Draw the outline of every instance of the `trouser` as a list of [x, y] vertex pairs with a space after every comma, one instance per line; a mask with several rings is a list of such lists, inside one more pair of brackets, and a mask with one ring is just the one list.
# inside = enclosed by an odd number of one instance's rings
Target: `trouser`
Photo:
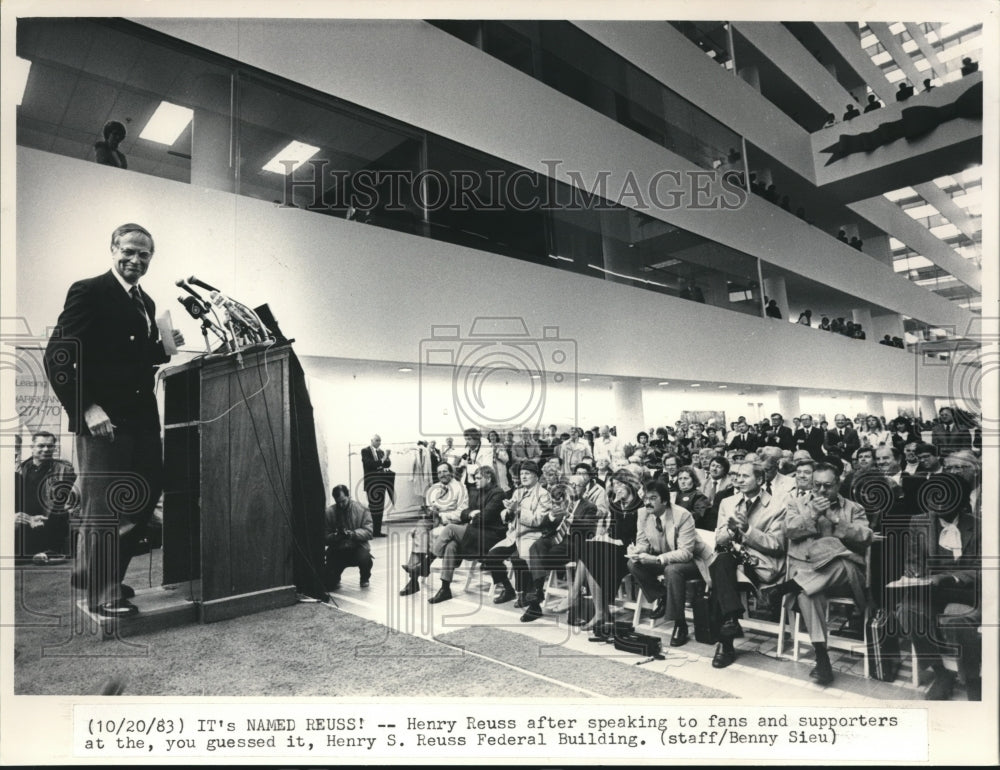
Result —
[[896, 611], [903, 635], [913, 643], [921, 660], [936, 665], [942, 665], [941, 654], [958, 654], [959, 670], [966, 681], [981, 678], [982, 643], [978, 630], [982, 620], [982, 610], [965, 603], [950, 601], [947, 592], [932, 591], [930, 595], [923, 588], [904, 596]]
[[482, 570], [490, 572], [494, 585], [499, 585], [508, 582], [507, 571], [504, 566], [504, 561], [509, 557], [515, 574], [515, 586], [518, 591], [525, 591], [530, 577], [527, 563], [519, 558], [516, 545], [495, 545], [488, 553], [482, 564]]
[[864, 590], [863, 579], [863, 568], [855, 563], [843, 558], [836, 558], [821, 569], [797, 572], [790, 577], [803, 589], [796, 599], [811, 641], [825, 643], [828, 639], [827, 612], [830, 596], [837, 595], [863, 596]]
[[116, 428], [113, 441], [88, 435], [78, 435], [76, 440], [82, 508], [81, 535], [75, 570], [87, 592], [88, 606], [94, 610], [101, 602], [115, 599], [130, 562], [147, 530], [147, 526], [162, 492], [162, 446], [159, 431]]
[[551, 570], [561, 568], [570, 560], [569, 539], [564, 539], [556, 544], [554, 537], [549, 536], [540, 538], [530, 546], [527, 561], [531, 576], [533, 581], [544, 580]]
[[722, 618], [742, 616], [743, 606], [737, 584], [737, 562], [731, 553], [725, 552], [718, 555], [709, 568], [713, 587], [713, 596]]
[[[645, 599], [651, 602], [665, 596], [666, 618], [675, 621], [685, 621], [684, 612], [687, 581], [702, 579], [701, 573], [694, 561], [664, 565], [634, 561], [630, 563], [629, 570], [639, 584]], [[664, 582], [662, 586], [658, 578], [664, 576]]]
[[450, 582], [453, 578], [454, 572], [463, 558], [459, 554], [459, 545], [464, 538], [469, 525], [450, 523], [445, 526], [431, 544], [431, 551], [433, 555], [442, 559], [440, 579]]
[[369, 550], [362, 545], [358, 544], [345, 547], [327, 549], [326, 558], [326, 588], [331, 591], [340, 582], [343, 571], [348, 567], [358, 567], [361, 580], [366, 581], [370, 579], [373, 566], [373, 559]]
[[68, 514], [49, 514], [46, 522], [41, 526], [35, 527], [25, 524], [19, 523], [15, 525], [15, 557], [30, 557], [41, 552], [50, 551], [62, 554], [66, 554], [69, 530], [69, 519]]

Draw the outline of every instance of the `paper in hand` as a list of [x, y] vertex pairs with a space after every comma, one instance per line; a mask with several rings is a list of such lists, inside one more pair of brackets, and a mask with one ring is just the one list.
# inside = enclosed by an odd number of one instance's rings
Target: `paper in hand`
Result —
[[179, 351], [174, 341], [171, 315], [169, 310], [165, 310], [164, 312], [157, 316], [156, 321], [157, 326], [165, 353], [172, 356]]

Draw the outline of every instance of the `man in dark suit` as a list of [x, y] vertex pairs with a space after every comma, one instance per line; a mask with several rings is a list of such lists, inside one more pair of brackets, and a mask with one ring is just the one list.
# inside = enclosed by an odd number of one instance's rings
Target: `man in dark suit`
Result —
[[372, 437], [370, 446], [361, 449], [361, 457], [363, 468], [363, 487], [368, 499], [368, 507], [372, 515], [373, 523], [374, 537], [385, 537], [381, 530], [386, 498], [394, 499], [394, 482], [395, 472], [388, 470], [391, 465], [390, 455], [391, 450], [380, 450], [381, 438], [377, 434]]
[[[154, 252], [153, 236], [140, 225], [129, 223], [116, 228], [111, 238], [112, 269], [107, 273], [72, 284], [45, 353], [45, 373], [68, 415], [70, 431], [75, 433], [82, 502], [82, 537], [73, 576], [74, 586], [86, 589], [89, 610], [106, 617], [126, 617], [139, 612], [128, 600], [135, 592], [121, 582], [144, 534], [162, 490], [162, 450], [159, 415], [154, 393], [154, 369], [169, 360], [155, 322], [155, 302], [139, 287], [139, 280], [146, 274]], [[173, 330], [173, 343], [184, 344], [181, 333]]]
[[823, 461], [825, 454], [823, 449], [824, 435], [821, 429], [813, 425], [813, 417], [807, 413], [800, 416], [801, 427], [794, 432], [795, 449], [806, 449], [817, 463]]
[[795, 444], [794, 434], [790, 428], [784, 425], [783, 416], [779, 413], [773, 413], [770, 418], [771, 424], [769, 429], [765, 435], [764, 444], [768, 446], [776, 446], [783, 450], [795, 450]]
[[840, 458], [851, 458], [861, 445], [860, 438], [846, 416], [838, 413], [835, 417], [835, 428], [828, 430], [826, 436], [825, 445], [827, 449], [834, 448], [838, 449]]
[[931, 663], [936, 676], [926, 695], [929, 700], [949, 700], [956, 676], [943, 664], [942, 653], [958, 650], [958, 669], [966, 682], [968, 700], [981, 700], [981, 639], [977, 630], [982, 622], [981, 574], [982, 570], [981, 521], [970, 513], [968, 501], [969, 486], [963, 479], [945, 474], [932, 475], [927, 483], [935, 486], [941, 493], [922, 495], [926, 510], [911, 520], [905, 574], [910, 578], [920, 579], [920, 583], [903, 589], [896, 612], [902, 631], [915, 644], [921, 664]]
[[759, 441], [757, 436], [749, 432], [749, 424], [743, 421], [736, 424], [736, 431], [733, 436], [728, 445], [728, 450], [731, 451], [739, 449], [748, 453], [755, 452], [760, 445]]
[[931, 442], [938, 450], [938, 455], [943, 458], [956, 451], [964, 449], [969, 450], [973, 449], [973, 441], [971, 431], [967, 428], [956, 423], [954, 410], [949, 407], [943, 407], [939, 410], [938, 421], [932, 431]]

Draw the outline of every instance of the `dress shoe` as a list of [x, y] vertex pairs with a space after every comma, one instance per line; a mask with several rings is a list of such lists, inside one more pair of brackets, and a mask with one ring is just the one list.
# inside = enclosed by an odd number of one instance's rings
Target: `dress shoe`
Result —
[[404, 571], [408, 574], [413, 575], [416, 568], [407, 563], [407, 564], [400, 565]]
[[540, 618], [543, 617], [542, 607], [536, 602], [530, 602], [527, 606], [525, 611], [520, 618], [520, 622], [531, 622]]
[[453, 598], [451, 591], [449, 586], [442, 585], [438, 590], [435, 595], [428, 600], [428, 603], [434, 604], [449, 600]]
[[415, 577], [411, 577], [411, 580], [407, 584], [400, 592], [400, 596], [405, 596], [417, 593], [420, 589], [419, 583]]
[[361, 578], [360, 581], [360, 588], [368, 588], [370, 585], [370, 579], [368, 578]]
[[129, 600], [135, 597], [136, 594], [134, 589], [130, 586], [126, 584], [122, 583], [120, 587], [120, 593], [121, 599], [125, 600]]
[[736, 618], [728, 618], [721, 626], [719, 632], [719, 636], [726, 638], [738, 638], [743, 636], [742, 628]]
[[689, 639], [688, 630], [687, 626], [675, 625], [670, 642], [670, 647], [680, 647], [687, 643]]
[[810, 672], [809, 676], [818, 684], [822, 686], [829, 686], [834, 680], [834, 676], [829, 659], [825, 660], [819, 660], [814, 668]]
[[950, 699], [956, 678], [956, 673], [949, 670], [937, 671], [934, 679], [925, 696], [926, 700], [936, 700], [941, 701]]
[[129, 602], [124, 601], [106, 603], [99, 605], [96, 609], [96, 614], [109, 618], [123, 618], [135, 616], [139, 612], [138, 608]]
[[656, 620], [665, 617], [665, 600], [661, 597], [652, 608], [643, 609], [642, 617], [647, 619]]
[[510, 601], [516, 598], [516, 592], [512, 589], [504, 588], [498, 596], [492, 600], [494, 604], [502, 604]]
[[721, 643], [717, 645], [715, 654], [712, 661], [712, 666], [715, 668], [725, 668], [732, 664], [736, 659], [735, 651], [731, 649], [727, 650]]
[[527, 607], [529, 603], [527, 600], [524, 592], [517, 592], [517, 600], [513, 606], [518, 609], [522, 609]]

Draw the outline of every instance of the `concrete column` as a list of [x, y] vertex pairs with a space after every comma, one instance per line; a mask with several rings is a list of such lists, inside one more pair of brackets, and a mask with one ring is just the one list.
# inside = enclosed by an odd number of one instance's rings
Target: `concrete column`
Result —
[[228, 108], [230, 101], [230, 78], [220, 74], [206, 74], [199, 79], [200, 102], [226, 106], [222, 112], [200, 106], [195, 106], [192, 129], [191, 186], [235, 192], [235, 174], [230, 164], [231, 130], [231, 118]]
[[777, 391], [778, 401], [778, 407], [777, 412], [781, 413], [787, 425], [791, 426], [794, 417], [798, 417], [801, 413], [799, 394], [798, 389], [782, 389]]
[[775, 300], [785, 319], [789, 318], [789, 310], [785, 279], [781, 276], [770, 278], [763, 278], [764, 294], [769, 298]]
[[862, 328], [866, 335], [866, 340], [872, 340], [872, 330], [873, 324], [870, 310], [866, 308], [859, 308], [857, 309], [852, 309], [852, 321], [856, 324], [861, 324]]
[[934, 397], [920, 396], [918, 399], [918, 412], [922, 420], [932, 420], [937, 414], [937, 409]]
[[758, 68], [753, 65], [749, 65], [751, 66], [739, 67], [738, 70], [739, 77], [752, 86], [755, 90], [760, 91], [760, 77]]
[[890, 337], [904, 337], [904, 327], [902, 315], [894, 313], [871, 316], [871, 328], [865, 327], [868, 340], [880, 341], [887, 333]]
[[612, 387], [614, 398], [614, 416], [617, 427], [617, 435], [625, 441], [631, 441], [638, 432], [648, 426], [644, 413], [641, 383], [636, 379], [627, 379], [613, 382]]
[[867, 413], [879, 416], [885, 416], [885, 405], [883, 396], [880, 394], [866, 394], [866, 409]]
[[882, 263], [891, 267], [893, 260], [890, 245], [890, 239], [888, 235], [881, 233], [863, 238], [863, 252], [867, 255], [877, 260]]

